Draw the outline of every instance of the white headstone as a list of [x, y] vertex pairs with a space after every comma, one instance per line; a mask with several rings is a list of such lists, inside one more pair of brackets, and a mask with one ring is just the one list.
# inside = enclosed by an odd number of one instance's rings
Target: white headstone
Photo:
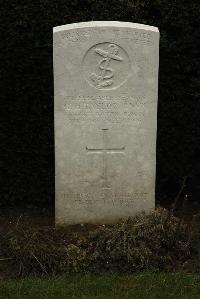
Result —
[[159, 49], [159, 33], [156, 27], [139, 24], [109, 21], [98, 21], [65, 25], [54, 28], [54, 80], [55, 102], [55, 154], [56, 180], [56, 224], [62, 225], [80, 223], [111, 223], [121, 218], [132, 216], [141, 211], [149, 212], [154, 209], [155, 203], [156, 134], [157, 118], [157, 96]]

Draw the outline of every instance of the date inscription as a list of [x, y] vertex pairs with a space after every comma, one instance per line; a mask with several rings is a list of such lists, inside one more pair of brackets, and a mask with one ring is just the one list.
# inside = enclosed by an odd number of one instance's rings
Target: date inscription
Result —
[[131, 206], [135, 204], [136, 202], [141, 201], [146, 201], [147, 199], [148, 193], [146, 192], [123, 193], [119, 193], [113, 194], [101, 192], [100, 196], [96, 196], [95, 197], [93, 193], [64, 193], [64, 200], [66, 200], [66, 202], [72, 202], [76, 205], [86, 205], [86, 206], [90, 205], [99, 204], [115, 206], [119, 205], [122, 206]]

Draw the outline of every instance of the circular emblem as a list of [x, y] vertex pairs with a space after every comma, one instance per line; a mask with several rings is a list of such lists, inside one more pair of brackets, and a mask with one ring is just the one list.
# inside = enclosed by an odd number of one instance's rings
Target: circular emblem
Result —
[[126, 51], [119, 46], [113, 43], [105, 42], [93, 46], [87, 51], [83, 59], [83, 74], [88, 83], [92, 86], [98, 89], [103, 90], [109, 90], [114, 89], [118, 87], [124, 83], [127, 79], [130, 71], [130, 61]]

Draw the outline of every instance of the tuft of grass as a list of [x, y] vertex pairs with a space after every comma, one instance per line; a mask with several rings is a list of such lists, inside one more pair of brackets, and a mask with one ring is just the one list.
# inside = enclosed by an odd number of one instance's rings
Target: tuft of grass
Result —
[[[163, 209], [158, 209], [150, 215], [141, 214], [136, 217], [120, 221], [114, 225], [88, 227], [88, 229], [74, 230], [70, 227], [57, 229], [50, 227], [38, 229], [31, 227], [26, 223], [21, 220], [17, 222], [15, 226], [4, 235], [0, 235], [0, 259], [7, 261], [15, 276], [31, 274], [38, 275], [56, 275], [65, 273], [90, 272], [95, 272], [99, 273], [106, 272], [131, 272], [151, 270], [152, 271], [173, 271], [183, 269], [190, 259], [195, 256], [194, 238], [189, 227], [182, 220], [175, 217], [170, 213]], [[195, 259], [194, 265], [198, 269], [197, 264]]]
[[43, 298], [54, 299], [61, 298], [80, 299], [122, 299], [120, 298], [129, 299], [140, 299], [142, 298], [153, 299], [157, 298], [162, 299], [169, 299], [174, 298], [179, 299], [195, 299], [199, 298], [200, 290], [200, 276], [181, 273], [136, 273], [138, 274], [126, 275], [94, 275], [89, 274], [85, 275], [81, 274], [76, 274], [58, 277], [45, 278], [28, 278], [16, 280], [12, 280], [4, 282], [0, 282], [0, 298], [25, 299]]

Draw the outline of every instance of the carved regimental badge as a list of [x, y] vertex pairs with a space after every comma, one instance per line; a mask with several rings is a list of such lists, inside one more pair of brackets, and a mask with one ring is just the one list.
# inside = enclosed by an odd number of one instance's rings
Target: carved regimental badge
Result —
[[130, 64], [129, 58], [127, 54], [124, 49], [117, 45], [113, 43], [104, 42], [104, 43], [98, 44], [89, 49], [84, 57], [83, 62], [83, 70], [84, 76], [90, 85], [98, 89], [107, 90], [116, 88], [123, 84], [127, 79], [129, 74]]

